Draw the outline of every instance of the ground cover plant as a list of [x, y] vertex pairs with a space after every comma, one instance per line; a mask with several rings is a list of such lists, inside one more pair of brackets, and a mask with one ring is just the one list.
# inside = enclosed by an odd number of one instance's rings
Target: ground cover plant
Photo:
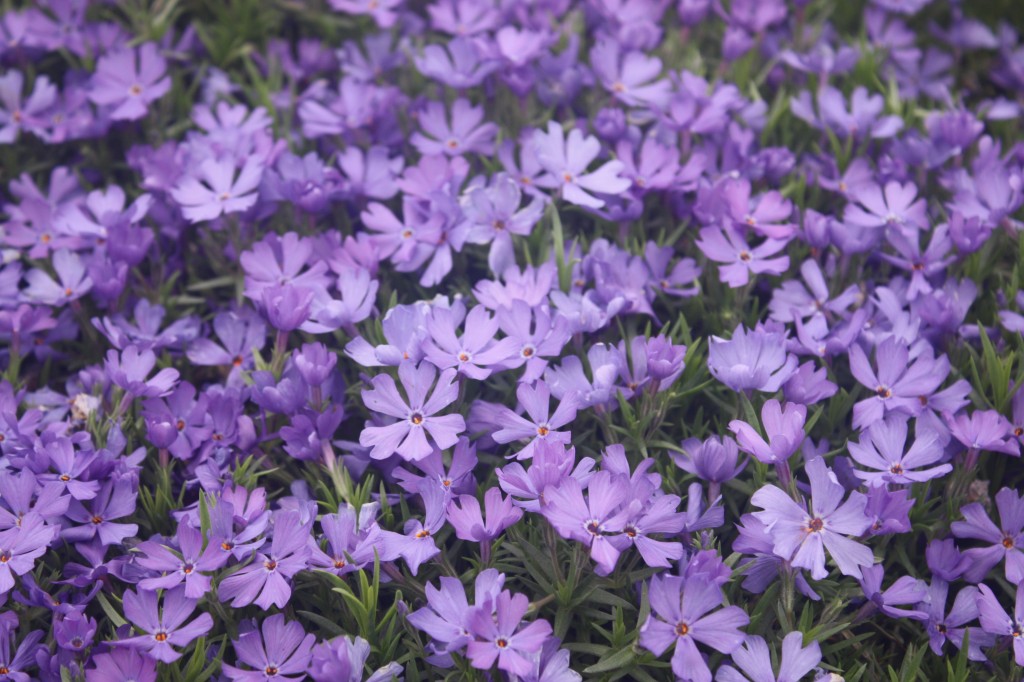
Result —
[[1024, 663], [1024, 341], [1024, 136], [1024, 9], [1014, 0], [225, 0], [5, 1], [0, 16], [0, 338], [0, 682], [514, 680], [685, 680], [693, 682], [1020, 680]]

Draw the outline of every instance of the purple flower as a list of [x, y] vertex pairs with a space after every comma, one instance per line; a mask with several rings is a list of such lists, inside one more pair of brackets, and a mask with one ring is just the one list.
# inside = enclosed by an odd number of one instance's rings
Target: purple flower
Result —
[[317, 544], [312, 546], [312, 555], [309, 563], [338, 575], [342, 575], [373, 564], [375, 553], [379, 553], [382, 539], [382, 532], [375, 519], [379, 504], [375, 502], [366, 504], [357, 512], [352, 506], [341, 506], [336, 514], [326, 514], [322, 516], [320, 522], [324, 537], [327, 541], [326, 552]]
[[762, 408], [761, 416], [768, 442], [750, 425], [740, 420], [734, 420], [729, 423], [729, 428], [735, 435], [740, 449], [755, 456], [761, 462], [767, 464], [776, 464], [787, 461], [799, 448], [805, 438], [804, 427], [806, 419], [806, 406], [786, 403], [784, 408], [774, 398], [767, 401]]
[[725, 666], [719, 669], [716, 675], [717, 682], [800, 682], [821, 660], [821, 652], [818, 642], [812, 640], [808, 646], [803, 646], [804, 635], [800, 632], [791, 632], [783, 638], [777, 676], [773, 671], [772, 658], [767, 644], [763, 638], [756, 636], [747, 636], [743, 645], [732, 652], [731, 657], [736, 668]]
[[847, 443], [850, 455], [858, 463], [875, 471], [855, 470], [855, 474], [870, 485], [882, 485], [889, 483], [904, 485], [930, 480], [944, 475], [953, 469], [949, 463], [924, 469], [920, 468], [934, 464], [943, 458], [944, 452], [934, 432], [924, 429], [922, 423], [918, 421], [918, 436], [905, 454], [904, 449], [908, 434], [908, 421], [902, 415], [894, 414], [885, 419], [872, 423], [863, 434], [860, 441]]
[[[455, 445], [459, 435], [467, 427], [461, 414], [437, 415], [438, 412], [454, 402], [458, 395], [455, 369], [443, 370], [434, 387], [437, 370], [426, 361], [417, 365], [408, 360], [399, 365], [398, 373], [408, 399], [404, 399], [399, 393], [393, 377], [381, 373], [372, 379], [373, 389], [362, 391], [363, 401], [370, 409], [399, 420], [387, 426], [366, 426], [360, 435], [360, 445], [372, 448], [370, 456], [376, 459], [384, 459], [396, 453], [406, 460], [422, 459], [431, 453], [432, 449], [427, 439], [428, 434], [441, 450]], [[427, 395], [433, 385], [434, 389], [428, 399]]]
[[171, 79], [166, 74], [167, 65], [154, 43], [147, 42], [134, 49], [123, 49], [103, 56], [99, 59], [89, 92], [89, 99], [100, 106], [113, 108], [109, 115], [112, 120], [138, 120], [147, 114], [149, 104], [163, 96], [171, 89]]
[[590, 52], [590, 64], [604, 88], [614, 97], [629, 106], [642, 106], [654, 109], [661, 109], [667, 106], [671, 91], [671, 85], [667, 79], [659, 79], [662, 69], [661, 60], [638, 51], [624, 52], [617, 41], [607, 38], [601, 38]]
[[547, 489], [559, 486], [567, 477], [577, 478], [582, 488], [589, 481], [595, 462], [592, 458], [584, 457], [577, 464], [573, 450], [566, 450], [564, 445], [543, 441], [537, 445], [528, 471], [520, 463], [514, 463], [496, 471], [500, 486], [507, 493], [523, 499], [516, 499], [514, 503], [528, 511], [539, 512], [545, 504]]
[[978, 586], [977, 606], [982, 630], [997, 637], [1011, 637], [1017, 666], [1024, 666], [1024, 587], [1018, 585], [1016, 591], [1016, 598], [1012, 615], [1008, 615], [1006, 611], [990, 588], [983, 584]]
[[97, 629], [97, 621], [76, 611], [72, 611], [55, 622], [54, 627], [54, 635], [59, 647], [66, 651], [81, 653], [92, 645]]
[[[434, 308], [426, 320], [426, 329], [429, 335], [423, 345], [425, 357], [435, 366], [441, 369], [456, 368], [460, 374], [476, 380], [486, 379], [492, 372], [491, 367], [505, 361], [515, 350], [515, 341], [511, 339], [494, 340], [499, 326], [498, 318], [492, 317], [483, 305], [477, 305], [470, 310], [463, 321], [462, 308]], [[464, 329], [462, 336], [456, 336], [456, 330], [461, 322]]]
[[254, 604], [267, 611], [272, 604], [283, 609], [291, 595], [290, 579], [300, 571], [306, 569], [310, 553], [309, 539], [312, 519], [304, 524], [298, 511], [279, 511], [274, 516], [273, 536], [269, 552], [255, 552], [250, 563], [224, 579], [218, 586], [218, 595], [221, 601], [230, 601], [235, 608]]
[[562, 127], [556, 121], [549, 121], [547, 133], [538, 130], [534, 134], [533, 142], [538, 162], [547, 173], [534, 181], [539, 186], [552, 189], [560, 189], [562, 198], [571, 203], [594, 209], [604, 207], [605, 201], [590, 194], [620, 195], [630, 187], [630, 181], [618, 175], [623, 168], [622, 163], [614, 160], [606, 162], [593, 172], [587, 172], [587, 168], [601, 152], [600, 142], [594, 136], [586, 136], [577, 128], [571, 129], [567, 139]]
[[444, 526], [446, 509], [449, 498], [447, 493], [438, 487], [428, 485], [421, 487], [419, 493], [425, 507], [424, 518], [422, 522], [417, 519], [408, 519], [404, 525], [403, 534], [386, 531], [383, 534], [381, 561], [391, 561], [400, 557], [404, 558], [412, 574], [416, 575], [420, 566], [426, 561], [439, 554], [440, 550], [437, 546], [433, 536]]
[[981, 648], [993, 645], [996, 638], [978, 627], [963, 627], [968, 623], [978, 618], [979, 613], [978, 604], [979, 590], [973, 586], [967, 586], [959, 591], [950, 610], [946, 612], [949, 584], [941, 579], [935, 579], [929, 588], [927, 597], [921, 605], [928, 615], [927, 629], [930, 647], [935, 654], [941, 656], [946, 642], [950, 642], [958, 649], [962, 647], [965, 630], [970, 632], [968, 656], [971, 661], [982, 661], [987, 660]]
[[498, 668], [514, 675], [526, 675], [534, 669], [531, 661], [523, 655], [539, 652], [552, 632], [551, 625], [545, 620], [536, 620], [524, 626], [522, 620], [529, 607], [529, 601], [525, 595], [512, 593], [506, 589], [498, 595], [493, 604], [481, 605], [471, 610], [468, 621], [468, 628], [471, 639], [467, 646], [467, 656], [474, 668], [488, 670], [496, 664]]
[[[469, 621], [472, 612], [464, 587], [458, 578], [440, 577], [439, 589], [428, 583], [425, 588], [427, 605], [409, 614], [407, 618], [408, 622], [432, 638], [429, 649], [440, 654], [440, 660], [434, 659], [439, 665], [450, 662], [449, 653], [463, 649], [470, 640]], [[485, 569], [476, 575], [474, 591], [476, 605], [492, 609], [505, 581], [505, 575], [494, 569]]]
[[719, 268], [720, 280], [733, 288], [744, 286], [749, 282], [751, 273], [758, 274], [763, 273], [781, 275], [789, 268], [790, 260], [788, 255], [770, 258], [786, 247], [787, 241], [769, 238], [756, 247], [750, 247], [745, 239], [737, 232], [729, 227], [702, 227], [697, 245], [707, 258], [725, 266]]
[[917, 199], [917, 187], [912, 183], [902, 185], [894, 180], [885, 185], [884, 194], [881, 187], [873, 184], [862, 189], [856, 195], [857, 204], [848, 204], [844, 216], [844, 221], [849, 224], [867, 229], [878, 229], [886, 227], [905, 227], [918, 230], [927, 228], [928, 224], [925, 199]]
[[301, 625], [294, 621], [286, 622], [284, 614], [275, 614], [264, 619], [258, 630], [254, 621], [243, 627], [238, 639], [232, 642], [237, 661], [252, 669], [244, 669], [224, 663], [223, 669], [228, 679], [246, 682], [264, 682], [268, 680], [294, 682], [304, 679], [310, 665], [312, 650], [316, 640], [314, 635], [305, 633]]
[[953, 437], [974, 453], [984, 451], [999, 452], [1016, 457], [1020, 457], [1020, 442], [1014, 437], [1012, 424], [1004, 417], [994, 410], [976, 410], [969, 415], [965, 413], [955, 416], [947, 416], [946, 421]]
[[861, 578], [861, 566], [871, 566], [874, 560], [871, 550], [846, 536], [861, 536], [872, 524], [864, 512], [867, 500], [861, 493], [852, 492], [847, 500], [843, 501], [844, 490], [821, 457], [807, 462], [806, 472], [810, 480], [812, 501], [810, 511], [806, 510], [806, 501], [796, 502], [779, 488], [773, 485], [766, 485], [753, 494], [750, 503], [764, 510], [753, 514], [768, 527], [776, 555], [791, 562], [793, 566], [808, 569], [816, 580], [823, 580], [828, 574], [825, 565], [825, 551], [826, 547], [842, 574]]
[[329, 0], [330, 6], [336, 11], [354, 14], [364, 14], [372, 16], [380, 28], [389, 28], [395, 23], [404, 0]]
[[77, 253], [62, 249], [53, 253], [52, 262], [59, 281], [55, 281], [51, 276], [41, 269], [33, 269], [25, 275], [28, 286], [23, 295], [29, 300], [53, 306], [62, 305], [79, 299], [93, 288], [93, 280], [87, 273], [86, 267]]
[[572, 434], [568, 431], [557, 431], [561, 427], [569, 424], [576, 418], [578, 403], [576, 394], [571, 392], [565, 395], [552, 415], [549, 404], [550, 391], [545, 381], [538, 381], [535, 386], [520, 384], [516, 391], [519, 404], [527, 413], [529, 420], [502, 406], [497, 430], [491, 435], [495, 442], [504, 444], [514, 441], [530, 440], [515, 455], [517, 459], [528, 459], [532, 457], [536, 444], [542, 440], [568, 444]]
[[200, 164], [194, 176], [186, 176], [172, 192], [172, 197], [181, 207], [183, 215], [192, 223], [212, 220], [218, 216], [245, 211], [255, 206], [258, 197], [257, 192], [265, 167], [257, 157], [246, 158], [236, 178], [237, 165], [233, 159], [227, 157], [221, 160], [207, 159]]
[[156, 661], [143, 656], [133, 649], [115, 649], [107, 653], [101, 653], [92, 657], [92, 661], [95, 667], [88, 670], [86, 676], [87, 682], [123, 682], [128, 679], [137, 682], [157, 682], [157, 672]]
[[1024, 581], [1024, 497], [1012, 489], [1004, 487], [996, 494], [995, 499], [1002, 526], [998, 528], [989, 518], [983, 506], [979, 502], [966, 505], [960, 510], [965, 520], [955, 522], [950, 526], [955, 537], [975, 539], [988, 543], [986, 547], [972, 548], [964, 551], [963, 556], [970, 561], [964, 575], [968, 582], [977, 583], [984, 579], [990, 570], [1005, 558], [1005, 576], [1010, 583], [1017, 584]]
[[135, 511], [137, 494], [130, 479], [126, 478], [106, 479], [94, 498], [86, 501], [72, 500], [67, 512], [67, 518], [80, 525], [66, 527], [62, 532], [62, 537], [72, 542], [85, 542], [98, 538], [102, 546], [121, 545], [124, 540], [137, 534], [138, 526], [133, 523], [114, 523], [115, 520], [131, 516]]
[[156, 357], [153, 351], [147, 349], [142, 351], [135, 345], [129, 345], [119, 354], [115, 349], [107, 352], [105, 368], [111, 382], [123, 389], [130, 395], [136, 397], [153, 398], [169, 395], [178, 381], [179, 372], [171, 368], [162, 369], [152, 378], [146, 379], [156, 364]]
[[600, 471], [590, 478], [587, 488], [588, 496], [584, 500], [582, 484], [575, 477], [566, 477], [558, 486], [544, 491], [547, 503], [540, 510], [561, 536], [580, 542], [589, 547], [591, 557], [598, 565], [596, 572], [600, 575], [608, 575], [613, 570], [624, 547], [609, 537], [612, 533], [610, 524], [618, 509], [628, 501], [629, 482], [625, 477], [606, 471]]
[[126, 591], [123, 598], [125, 619], [143, 634], [112, 642], [116, 646], [125, 646], [141, 651], [151, 658], [164, 663], [172, 663], [182, 656], [173, 647], [186, 647], [197, 638], [206, 634], [213, 626], [213, 618], [205, 612], [186, 625], [185, 621], [193, 614], [197, 601], [184, 596], [185, 588], [179, 587], [162, 593], [162, 609], [157, 592], [142, 590], [138, 592]]
[[746, 460], [739, 462], [739, 450], [734, 439], [711, 436], [703, 441], [696, 438], [687, 439], [681, 443], [681, 452], [669, 452], [677, 466], [705, 481], [715, 484], [720, 484], [737, 476], [746, 467]]
[[209, 590], [211, 585], [211, 578], [205, 574], [222, 567], [229, 558], [216, 543], [207, 542], [204, 550], [204, 533], [183, 521], [179, 523], [176, 535], [177, 552], [167, 545], [152, 539], [141, 544], [137, 548], [145, 554], [138, 559], [138, 564], [144, 568], [164, 574], [159, 577], [145, 578], [138, 583], [143, 590], [170, 589], [184, 582], [185, 588], [185, 596], [192, 599], [202, 598]]
[[740, 629], [749, 624], [749, 617], [739, 606], [730, 606], [717, 610], [724, 598], [719, 585], [704, 577], [696, 576], [687, 579], [673, 575], [656, 575], [651, 578], [649, 590], [651, 613], [640, 630], [639, 645], [659, 657], [674, 644], [675, 650], [672, 659], [672, 669], [678, 679], [688, 682], [712, 682], [711, 671], [697, 647], [698, 642], [723, 653], [733, 653], [744, 643], [744, 634]]
[[736, 391], [747, 391], [756, 390], [768, 393], [775, 393], [797, 369], [797, 358], [786, 352], [784, 333], [766, 331], [761, 329], [747, 330], [741, 324], [734, 332], [730, 341], [712, 335], [708, 353], [708, 363], [712, 376]]
[[58, 531], [56, 527], [48, 525], [40, 515], [34, 512], [30, 512], [20, 519], [20, 524], [0, 531], [0, 596], [7, 593], [15, 586], [15, 576], [23, 575], [35, 569], [35, 560], [45, 554], [51, 541], [55, 538]]
[[520, 210], [522, 194], [518, 184], [505, 173], [498, 173], [493, 177], [489, 186], [478, 186], [471, 189], [461, 199], [462, 210], [469, 223], [469, 231], [466, 238], [469, 243], [490, 244], [488, 264], [492, 272], [500, 275], [516, 263], [512, 235], [528, 236], [542, 216], [544, 201], [538, 196], [528, 205]]
[[871, 566], [863, 566], [861, 570], [862, 576], [859, 580], [862, 590], [871, 603], [886, 615], [892, 618], [907, 617], [916, 620], [928, 620], [928, 613], [919, 610], [894, 608], [895, 606], [909, 604], [914, 605], [926, 601], [928, 595], [927, 587], [923, 581], [907, 576], [901, 576], [888, 588], [883, 591], [881, 587], [884, 575], [884, 568], [882, 564], [875, 564]]
[[400, 679], [404, 668], [397, 662], [388, 663], [365, 678], [364, 669], [371, 652], [371, 647], [367, 641], [359, 637], [340, 636], [316, 645], [313, 650], [311, 663], [308, 672], [315, 682], [391, 682], [396, 678]]
[[483, 543], [498, 537], [504, 530], [518, 522], [523, 517], [523, 509], [513, 506], [512, 497], [503, 498], [500, 489], [496, 487], [488, 489], [484, 496], [484, 510], [486, 514], [486, 521], [479, 502], [474, 495], [461, 495], [453, 499], [447, 510], [447, 517], [459, 539]]
[[443, 103], [430, 101], [418, 119], [422, 132], [416, 132], [410, 137], [410, 141], [423, 155], [440, 155], [459, 156], [469, 153], [474, 153], [489, 156], [494, 152], [494, 138], [498, 129], [495, 123], [482, 123], [484, 112], [483, 106], [473, 107], [468, 100], [459, 98], [452, 105], [450, 124], [446, 116]]
[[4, 682], [29, 682], [33, 679], [26, 671], [33, 667], [37, 659], [38, 654], [48, 650], [48, 646], [39, 644], [45, 634], [40, 630], [31, 631], [15, 649], [14, 645], [16, 638], [16, 619], [13, 626], [9, 623], [0, 624], [0, 668], [6, 671], [3, 675]]
[[856, 344], [850, 347], [849, 355], [851, 371], [858, 382], [873, 392], [874, 396], [862, 400], [854, 405], [853, 427], [860, 429], [883, 418], [889, 413], [894, 411], [915, 417], [922, 409], [922, 395], [926, 398], [935, 392], [949, 373], [950, 366], [945, 354], [936, 358], [930, 347], [911, 358], [910, 348], [893, 335], [876, 346], [875, 359], [878, 369], [873, 370], [864, 351]]

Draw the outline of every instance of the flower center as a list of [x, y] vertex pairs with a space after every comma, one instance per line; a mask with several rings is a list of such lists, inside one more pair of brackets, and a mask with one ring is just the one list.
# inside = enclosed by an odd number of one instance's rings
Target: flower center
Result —
[[276, 676], [279, 671], [278, 667], [272, 665], [268, 665], [265, 669], [265, 674], [268, 676]]
[[567, 172], [563, 172], [563, 178], [564, 182], [569, 183], [573, 182], [573, 178], [574, 179], [572, 174]]
[[527, 346], [522, 349], [522, 357], [529, 358], [533, 356], [536, 350], [531, 346]]
[[809, 519], [807, 523], [806, 530], [809, 533], [819, 533], [823, 531], [824, 525], [824, 521], [820, 518], [814, 517], [816, 518]]
[[334, 560], [334, 567], [338, 569], [343, 568], [346, 566], [346, 562], [344, 559], [338, 558]]
[[463, 351], [459, 353], [457, 357], [460, 362], [465, 363], [469, 361], [470, 359], [470, 355], [464, 351]]
[[503, 637], [499, 637], [495, 642], [497, 647], [502, 649], [507, 648], [509, 643], [507, 639]]
[[900, 475], [904, 473], [904, 469], [900, 463], [893, 463], [890, 467], [890, 473], [896, 475]]
[[638, 533], [637, 529], [633, 526], [627, 526], [624, 528], [624, 532], [629, 538], [633, 538], [637, 537]]
[[415, 535], [416, 539], [421, 539], [426, 538], [430, 536], [430, 531], [426, 529], [422, 529], [417, 531]]
[[94, 525], [98, 525], [102, 523], [103, 522], [103, 518], [102, 517], [97, 515], [97, 516], [92, 516], [91, 521]]
[[1008, 535], [1003, 538], [1001, 543], [1004, 548], [1009, 549], [1013, 549], [1015, 545], [1014, 539]]
[[67, 474], [62, 474], [59, 479], [63, 482], [67, 482], [71, 480], [71, 477]]
[[500, 231], [506, 229], [506, 224], [504, 220], [498, 219], [493, 221], [492, 225], [494, 229]]
[[740, 261], [749, 262], [752, 258], [751, 254], [745, 250], [740, 252], [739, 257]]
[[226, 541], [225, 541], [221, 543], [221, 548], [225, 551], [230, 551], [234, 548], [234, 544], [230, 542]]
[[264, 562], [264, 567], [269, 571], [275, 571], [278, 565], [275, 560], [269, 560]]
[[164, 631], [159, 631], [154, 634], [154, 639], [158, 642], [165, 642], [168, 638], [168, 633]]
[[133, 96], [137, 96], [141, 95], [142, 91], [142, 87], [138, 84], [133, 84], [129, 89], [129, 93]]
[[941, 634], [945, 634], [947, 632], [947, 628], [944, 624], [940, 623], [936, 627], [937, 632]]
[[595, 519], [591, 519], [584, 524], [585, 529], [592, 535], [596, 536], [601, 534], [601, 526], [599, 521]]
[[78, 637], [74, 637], [71, 641], [72, 648], [81, 648], [84, 642], [83, 642], [82, 638]]
[[878, 386], [876, 389], [876, 393], [882, 400], [887, 399], [891, 397], [892, 393], [891, 389], [885, 386]]
[[12, 557], [12, 552], [4, 550], [6, 551], [0, 552], [0, 564], [4, 564], [9, 562]]
[[422, 424], [424, 420], [424, 418], [422, 414], [418, 412], [414, 412], [410, 417], [410, 422], [414, 425], [418, 426]]
[[186, 425], [185, 421], [181, 419], [178, 419], [175, 424], [178, 431], [183, 431]]
[[185, 575], [189, 575], [194, 572], [195, 566], [191, 563], [185, 563], [182, 568], [182, 571]]
[[675, 628], [675, 633], [680, 637], [687, 636], [690, 630], [689, 625], [684, 622], [679, 622]]
[[547, 425], [542, 425], [537, 428], [537, 435], [540, 437], [545, 437], [549, 434], [550, 430]]

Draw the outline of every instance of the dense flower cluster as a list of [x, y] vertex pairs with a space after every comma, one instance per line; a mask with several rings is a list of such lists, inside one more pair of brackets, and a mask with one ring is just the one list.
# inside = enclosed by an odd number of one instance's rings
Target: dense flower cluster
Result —
[[462, 679], [563, 682], [587, 679], [790, 682], [817, 680], [1019, 679], [1024, 660], [1024, 296], [1024, 15], [1016, 4], [934, 0], [331, 0], [125, 3], [43, 0], [0, 13], [0, 165], [4, 171], [0, 249], [0, 682], [360, 681]]

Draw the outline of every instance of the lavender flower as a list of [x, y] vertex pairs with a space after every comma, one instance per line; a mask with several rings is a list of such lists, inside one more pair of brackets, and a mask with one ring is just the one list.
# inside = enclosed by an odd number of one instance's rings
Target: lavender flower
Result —
[[137, 592], [129, 591], [124, 594], [125, 618], [143, 634], [112, 642], [117, 646], [126, 646], [144, 653], [148, 656], [164, 663], [169, 663], [178, 660], [182, 654], [173, 647], [185, 648], [197, 638], [206, 634], [213, 626], [213, 620], [210, 614], [204, 612], [187, 624], [185, 622], [195, 610], [196, 601], [185, 596], [183, 586], [162, 594], [162, 609], [157, 592], [144, 590]]

